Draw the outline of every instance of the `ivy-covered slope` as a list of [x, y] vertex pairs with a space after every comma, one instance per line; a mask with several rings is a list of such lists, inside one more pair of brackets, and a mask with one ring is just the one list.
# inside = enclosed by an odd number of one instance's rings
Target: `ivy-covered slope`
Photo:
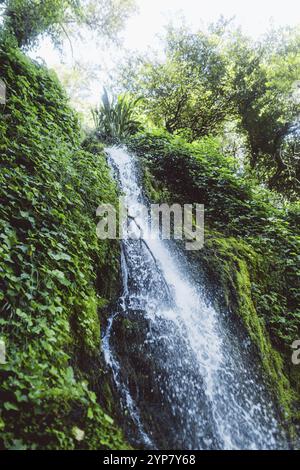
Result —
[[6, 83], [7, 103], [0, 106], [0, 154], [1, 162], [0, 185], [0, 286], [0, 338], [6, 349], [6, 364], [0, 364], [1, 395], [0, 414], [0, 447], [11, 449], [71, 449], [75, 448], [108, 449], [127, 448], [122, 435], [98, 403], [105, 401], [101, 394], [108, 385], [101, 382], [100, 334], [99, 311], [117, 288], [118, 258], [118, 245], [111, 242], [99, 241], [96, 236], [95, 209], [102, 202], [115, 202], [116, 190], [106, 165], [103, 153], [99, 150], [91, 153], [81, 148], [79, 125], [55, 76], [44, 68], [30, 61], [19, 51], [0, 44], [0, 78]]
[[213, 300], [217, 306], [235, 314], [237, 319], [241, 319], [258, 351], [269, 382], [280, 403], [283, 412], [290, 422], [299, 422], [300, 382], [300, 368], [291, 362], [292, 343], [300, 337], [300, 231], [300, 206], [295, 204], [279, 210], [270, 201], [273, 196], [237, 174], [234, 160], [223, 155], [217, 140], [209, 137], [193, 144], [187, 144], [183, 139], [158, 131], [150, 133], [139, 134], [129, 139], [128, 146], [143, 159], [145, 187], [149, 197], [156, 202], [200, 203], [205, 204], [205, 245], [201, 251], [193, 253], [193, 257], [205, 274]]

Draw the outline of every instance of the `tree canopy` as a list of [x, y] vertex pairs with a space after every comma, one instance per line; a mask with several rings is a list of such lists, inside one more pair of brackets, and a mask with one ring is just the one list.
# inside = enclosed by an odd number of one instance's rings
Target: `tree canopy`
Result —
[[145, 100], [145, 108], [156, 125], [163, 125], [170, 133], [180, 133], [186, 136], [191, 141], [218, 129], [218, 125], [224, 120], [231, 106], [226, 70], [226, 56], [221, 52], [222, 46], [219, 34], [206, 35], [201, 32], [193, 34], [184, 29], [177, 30], [170, 28], [167, 35], [166, 44], [166, 61], [156, 60], [150, 62], [145, 58], [140, 58], [133, 77], [126, 67], [123, 74], [126, 86], [132, 91], [144, 96]]
[[163, 58], [138, 56], [126, 63], [121, 72], [124, 88], [130, 92], [144, 97], [144, 112], [150, 122], [159, 127], [163, 127], [172, 134], [180, 134], [190, 141], [194, 141], [206, 135], [224, 135], [223, 131], [228, 123], [237, 123], [237, 132], [246, 138], [246, 146], [244, 150], [244, 162], [249, 165], [249, 171], [257, 177], [260, 181], [294, 199], [298, 197], [300, 189], [299, 143], [299, 126], [300, 104], [299, 96], [295, 92], [300, 74], [300, 28], [289, 28], [273, 31], [257, 42], [253, 42], [238, 31], [231, 31], [220, 25], [205, 32], [194, 33], [185, 28], [169, 28], [165, 40], [165, 54]]
[[300, 107], [300, 103], [293, 93], [295, 86], [300, 75], [300, 32], [296, 30], [287, 30], [274, 33], [268, 37], [260, 44], [254, 45], [244, 38], [238, 37], [229, 49], [232, 60], [232, 81], [233, 97], [240, 120], [241, 127], [247, 132], [249, 147], [249, 161], [252, 168], [257, 169], [261, 178], [268, 181], [270, 187], [279, 188], [284, 180], [287, 189], [291, 194], [299, 190], [299, 160], [293, 148], [297, 143], [299, 136], [297, 132]]
[[135, 0], [0, 0], [3, 5], [4, 29], [12, 34], [16, 40], [19, 47], [28, 48], [35, 44], [40, 36], [44, 34], [50, 35], [57, 45], [61, 41], [62, 34], [72, 34], [72, 32], [78, 35], [78, 26], [85, 26], [90, 30], [98, 33], [103, 36], [113, 38], [117, 32], [121, 29], [126, 18], [132, 13], [135, 8]]

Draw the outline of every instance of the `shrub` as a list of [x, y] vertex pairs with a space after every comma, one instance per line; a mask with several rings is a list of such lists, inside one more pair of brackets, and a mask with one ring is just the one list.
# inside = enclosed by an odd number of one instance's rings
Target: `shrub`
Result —
[[104, 88], [104, 92], [101, 105], [97, 108], [93, 110], [93, 117], [97, 135], [103, 141], [109, 140], [112, 141], [120, 140], [125, 138], [132, 134], [136, 133], [140, 127], [140, 123], [136, 118], [136, 107], [140, 99], [132, 99], [126, 95], [119, 96], [117, 99], [109, 99], [107, 91]]

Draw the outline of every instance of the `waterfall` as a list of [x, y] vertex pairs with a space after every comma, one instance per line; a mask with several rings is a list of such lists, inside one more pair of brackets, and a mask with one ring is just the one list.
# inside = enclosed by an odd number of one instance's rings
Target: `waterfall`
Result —
[[[130, 239], [122, 241], [122, 263], [123, 292], [117, 307], [111, 314], [103, 338], [103, 348], [107, 365], [111, 368], [122, 405], [127, 414], [131, 440], [137, 446], [146, 448], [193, 449], [272, 449], [285, 447], [285, 438], [282, 432], [274, 403], [264, 383], [259, 365], [254, 363], [251, 353], [253, 349], [248, 338], [237, 332], [226, 312], [222, 314], [216, 311], [207, 299], [203, 286], [192, 278], [188, 263], [174, 244], [157, 239], [147, 240], [147, 245], [139, 240]], [[146, 204], [139, 181], [138, 160], [124, 148], [112, 147], [107, 149], [108, 160], [131, 212], [141, 203]], [[147, 220], [137, 217], [138, 227], [146, 228]]]

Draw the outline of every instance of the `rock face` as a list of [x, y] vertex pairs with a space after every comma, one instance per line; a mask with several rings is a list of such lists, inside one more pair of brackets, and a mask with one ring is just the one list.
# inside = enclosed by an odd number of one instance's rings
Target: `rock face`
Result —
[[[199, 445], [199, 436], [192, 422], [200, 420], [207, 430], [200, 442], [201, 448], [206, 448], [209, 444], [216, 448], [219, 447], [214, 439], [214, 430], [211, 429], [213, 421], [206, 403], [203, 381], [199, 371], [191, 369], [190, 364], [194, 364], [194, 358], [186, 355], [180, 357], [173, 348], [186, 350], [186, 346], [171, 322], [160, 321], [154, 323], [147, 319], [144, 311], [127, 311], [125, 315], [122, 311], [116, 318], [111, 339], [111, 345], [121, 366], [121, 382], [126, 384], [134, 401], [138, 408], [141, 421], [144, 425], [144, 429], [156, 448], [163, 449], [196, 449]], [[189, 402], [188, 398], [192, 395], [197, 395], [199, 402], [198, 415], [189, 417]], [[143, 447], [144, 443], [138, 434], [134, 423], [132, 423], [130, 435], [136, 445]], [[176, 345], [171, 343], [176, 337]], [[185, 406], [183, 396], [187, 397]], [[153, 341], [153, 337], [158, 340]]]

